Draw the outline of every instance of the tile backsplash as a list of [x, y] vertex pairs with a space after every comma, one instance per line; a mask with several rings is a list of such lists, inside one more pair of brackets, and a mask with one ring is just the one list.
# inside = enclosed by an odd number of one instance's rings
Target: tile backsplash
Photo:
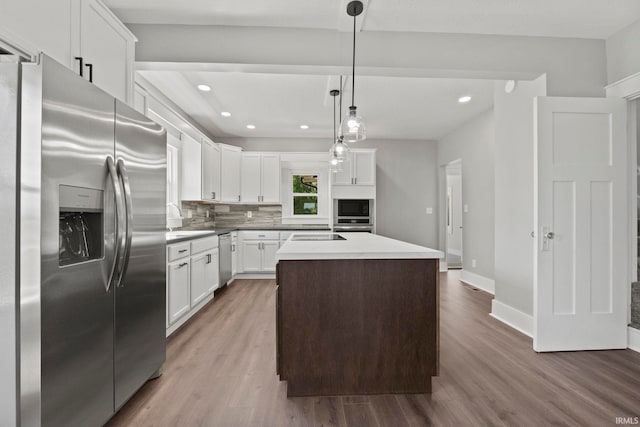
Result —
[[183, 226], [179, 229], [186, 230], [224, 228], [232, 228], [241, 226], [282, 225], [282, 205], [247, 205], [210, 203], [196, 202], [190, 201], [188, 202], [182, 202]]

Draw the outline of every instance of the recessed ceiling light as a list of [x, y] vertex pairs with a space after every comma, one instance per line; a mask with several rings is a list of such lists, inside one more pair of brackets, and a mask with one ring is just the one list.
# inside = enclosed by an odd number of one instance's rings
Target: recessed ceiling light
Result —
[[197, 86], [198, 89], [202, 91], [207, 92], [211, 90], [211, 87], [207, 85], [201, 84]]
[[460, 103], [467, 103], [472, 99], [471, 96], [466, 95], [459, 98], [458, 101]]
[[222, 116], [226, 117], [230, 117], [231, 115], [231, 113], [229, 112], [224, 111], [220, 113]]
[[246, 126], [248, 129], [254, 129], [257, 127], [254, 125], [250, 124]]
[[309, 129], [309, 126], [307, 125], [302, 124], [304, 125], [300, 125], [300, 129]]

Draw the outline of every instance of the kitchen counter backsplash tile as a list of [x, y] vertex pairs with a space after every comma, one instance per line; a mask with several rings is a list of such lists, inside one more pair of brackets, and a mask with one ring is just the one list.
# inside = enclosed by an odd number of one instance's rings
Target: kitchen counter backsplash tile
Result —
[[[246, 205], [224, 204], [201, 203], [188, 201], [190, 202], [182, 202], [183, 222], [182, 230], [190, 230], [224, 228], [233, 228], [245, 226], [276, 226], [282, 224], [282, 209], [281, 205]], [[189, 210], [191, 213], [191, 218], [187, 218]], [[248, 217], [248, 212], [251, 212], [251, 217]]]

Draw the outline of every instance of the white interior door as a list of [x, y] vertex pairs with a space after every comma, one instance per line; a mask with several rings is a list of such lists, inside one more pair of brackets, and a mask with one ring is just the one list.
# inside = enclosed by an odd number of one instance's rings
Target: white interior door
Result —
[[624, 100], [611, 98], [565, 98], [537, 97], [536, 102], [536, 153], [537, 157], [536, 204], [536, 240], [534, 280], [534, 350], [539, 351], [559, 351], [627, 348], [627, 291], [628, 287], [627, 248], [627, 177], [626, 104]]

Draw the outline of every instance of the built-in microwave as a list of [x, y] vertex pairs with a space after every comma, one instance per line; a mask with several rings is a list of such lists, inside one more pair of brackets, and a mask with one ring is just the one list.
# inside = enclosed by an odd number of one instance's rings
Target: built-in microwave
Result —
[[370, 217], [371, 207], [371, 200], [367, 199], [337, 199], [337, 217]]
[[373, 200], [369, 199], [334, 199], [334, 231], [356, 231], [373, 232]]

